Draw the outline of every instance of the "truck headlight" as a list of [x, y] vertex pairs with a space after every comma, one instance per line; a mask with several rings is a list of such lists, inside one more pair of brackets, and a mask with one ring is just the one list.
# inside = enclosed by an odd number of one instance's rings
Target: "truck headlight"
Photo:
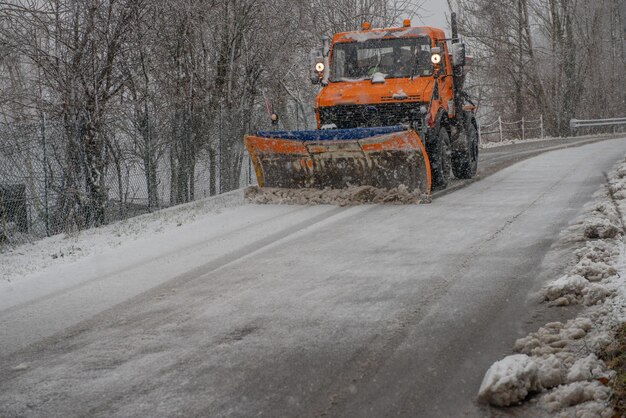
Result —
[[440, 64], [442, 59], [441, 55], [436, 53], [431, 55], [431, 60], [434, 65]]
[[323, 72], [325, 68], [324, 64], [320, 62], [321, 63], [317, 63], [315, 67], [316, 71], [321, 73], [322, 72]]

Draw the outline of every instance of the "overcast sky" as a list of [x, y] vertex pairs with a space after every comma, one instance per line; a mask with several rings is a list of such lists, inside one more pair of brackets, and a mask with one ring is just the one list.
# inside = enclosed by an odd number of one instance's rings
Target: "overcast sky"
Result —
[[414, 25], [419, 25], [423, 24], [429, 26], [439, 27], [448, 30], [448, 27], [446, 19], [446, 14], [450, 14], [446, 0], [424, 0], [424, 6], [423, 4], [424, 11], [420, 17], [423, 22], [418, 21], [414, 22]]

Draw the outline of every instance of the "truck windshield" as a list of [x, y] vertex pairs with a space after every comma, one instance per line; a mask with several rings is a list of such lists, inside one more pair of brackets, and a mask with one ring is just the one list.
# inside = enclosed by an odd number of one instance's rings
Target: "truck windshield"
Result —
[[331, 60], [330, 82], [369, 80], [376, 73], [382, 73], [385, 78], [407, 78], [411, 76], [428, 76], [432, 74], [432, 66], [430, 56], [430, 38], [423, 36], [416, 38], [372, 39], [362, 42], [354, 42], [336, 43], [333, 47]]

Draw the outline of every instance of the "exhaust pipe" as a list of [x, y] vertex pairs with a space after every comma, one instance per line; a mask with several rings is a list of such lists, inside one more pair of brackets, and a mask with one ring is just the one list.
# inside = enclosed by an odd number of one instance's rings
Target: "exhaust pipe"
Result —
[[451, 23], [452, 39], [452, 43], [454, 44], [459, 42], [457, 16], [456, 12], [452, 12], [451, 15]]

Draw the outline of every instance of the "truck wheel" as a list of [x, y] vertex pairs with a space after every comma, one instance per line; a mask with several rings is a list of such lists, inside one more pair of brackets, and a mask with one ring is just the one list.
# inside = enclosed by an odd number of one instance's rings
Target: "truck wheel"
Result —
[[475, 126], [471, 123], [468, 123], [463, 133], [466, 136], [465, 141], [465, 145], [461, 148], [455, 151], [452, 157], [452, 169], [456, 178], [461, 179], [469, 179], [474, 177], [477, 171], [479, 147], [478, 144], [478, 133]]
[[451, 173], [451, 149], [450, 138], [447, 129], [442, 126], [439, 129], [436, 139], [432, 145], [432, 152], [428, 152], [431, 168], [432, 186], [433, 190], [438, 190], [445, 189], [448, 185]]

